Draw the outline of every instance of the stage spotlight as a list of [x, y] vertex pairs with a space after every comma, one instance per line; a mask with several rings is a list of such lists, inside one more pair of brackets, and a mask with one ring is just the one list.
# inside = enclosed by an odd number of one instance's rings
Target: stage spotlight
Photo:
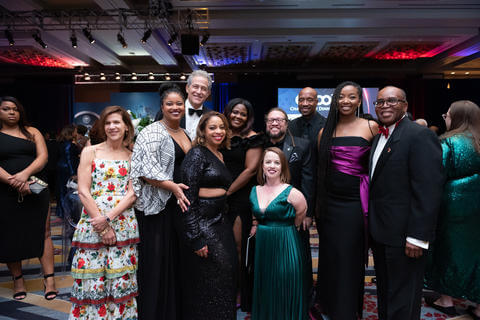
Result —
[[41, 46], [42, 46], [42, 48], [46, 49], [47, 47], [47, 46], [44, 41], [43, 41], [39, 32], [32, 34], [33, 39]]
[[155, 78], [152, 72], [149, 72], [148, 80], [149, 79], [150, 80], [154, 80]]
[[128, 45], [125, 40], [122, 34], [119, 32], [117, 35], [117, 39], [120, 44], [121, 44], [123, 48], [127, 48], [128, 46]]
[[171, 79], [171, 78], [168, 74], [165, 76], [165, 80], [170, 81]]
[[137, 77], [136, 73], [132, 73], [131, 81], [132, 80], [137, 80]]
[[92, 35], [89, 29], [85, 28], [82, 31], [85, 36], [92, 45], [95, 41], [95, 40]]
[[88, 81], [91, 80], [91, 79], [88, 73], [85, 73], [84, 76], [84, 80]]
[[200, 42], [200, 46], [204, 46], [207, 42], [209, 39], [210, 35], [207, 33], [205, 34], [204, 34], [201, 41]]
[[174, 33], [170, 38], [168, 41], [168, 45], [171, 46], [172, 46], [172, 45], [176, 40], [178, 37], [177, 33]]
[[10, 46], [13, 46], [15, 44], [15, 40], [14, 42], [12, 31], [10, 29], [6, 29], [5, 31], [5, 35], [8, 41]]
[[77, 38], [74, 31], [73, 30], [70, 38], [71, 43], [73, 48], [77, 48]]
[[115, 75], [115, 80], [121, 80], [121, 78], [120, 73], [115, 73], [116, 77]]
[[149, 29], [145, 31], [143, 36], [141, 40], [142, 43], [146, 43], [150, 36], [151, 36], [152, 32], [152, 31], [153, 30]]
[[100, 73], [100, 80], [105, 81], [106, 79], [105, 74], [104, 73]]
[[183, 73], [180, 77], [181, 80], [185, 80], [186, 78], [186, 77]]

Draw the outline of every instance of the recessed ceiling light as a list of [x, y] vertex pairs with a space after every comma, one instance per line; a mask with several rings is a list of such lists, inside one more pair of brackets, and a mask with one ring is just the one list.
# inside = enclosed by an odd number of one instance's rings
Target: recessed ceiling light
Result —
[[456, 72], [451, 72], [452, 75], [456, 74], [454, 73]]
[[465, 72], [466, 75], [470, 74], [470, 72]]

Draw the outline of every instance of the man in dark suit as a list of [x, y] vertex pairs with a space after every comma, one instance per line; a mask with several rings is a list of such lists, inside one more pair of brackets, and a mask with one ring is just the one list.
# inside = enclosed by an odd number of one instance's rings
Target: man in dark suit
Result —
[[309, 227], [311, 226], [315, 199], [314, 162], [312, 161], [311, 146], [308, 140], [301, 138], [292, 136], [288, 130], [288, 117], [284, 110], [277, 108], [273, 108], [266, 114], [266, 133], [269, 138], [266, 147], [274, 146], [280, 148], [284, 153], [288, 162], [291, 178], [290, 184], [302, 192], [307, 201], [308, 207], [307, 214], [300, 231], [300, 235], [304, 244], [305, 256], [307, 257], [306, 266], [309, 277], [309, 283], [305, 283], [306, 287], [310, 292], [312, 284], [312, 264], [311, 260]]
[[370, 158], [370, 173], [369, 228], [372, 244], [377, 282], [379, 320], [420, 320], [421, 296], [427, 249], [430, 242], [434, 240], [434, 235], [444, 179], [442, 163], [442, 150], [436, 135], [431, 131], [409, 120], [406, 115], [408, 105], [405, 92], [399, 88], [388, 86], [379, 91], [375, 105], [375, 110], [379, 120], [382, 124], [379, 135], [374, 138]]
[[320, 115], [317, 111], [318, 99], [316, 90], [310, 87], [305, 87], [300, 92], [298, 96], [298, 108], [301, 116], [291, 121], [288, 126], [290, 131], [293, 136], [300, 137], [311, 141], [315, 145], [317, 140], [318, 134], [321, 128], [323, 128], [326, 122], [326, 118]]
[[[200, 70], [195, 70], [190, 75], [187, 80], [186, 90], [187, 94], [187, 98], [185, 102], [185, 116], [181, 119], [180, 126], [185, 129], [192, 140], [196, 137], [196, 129], [200, 119], [203, 114], [213, 110], [204, 106], [203, 104], [210, 95], [212, 84], [212, 78], [206, 71]], [[160, 109], [154, 120], [160, 120], [163, 116]]]

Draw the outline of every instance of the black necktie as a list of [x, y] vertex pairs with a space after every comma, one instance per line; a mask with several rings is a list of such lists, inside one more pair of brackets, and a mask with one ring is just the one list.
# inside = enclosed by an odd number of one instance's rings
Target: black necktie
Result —
[[192, 114], [196, 113], [198, 117], [201, 117], [203, 113], [203, 109], [196, 109], [190, 108], [188, 109], [189, 115], [194, 115]]

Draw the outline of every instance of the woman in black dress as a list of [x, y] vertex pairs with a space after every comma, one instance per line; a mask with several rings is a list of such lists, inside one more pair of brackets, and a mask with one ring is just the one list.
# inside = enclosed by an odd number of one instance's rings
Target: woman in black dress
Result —
[[229, 148], [228, 123], [224, 115], [217, 112], [209, 112], [201, 118], [197, 128], [197, 133], [194, 146], [186, 156], [182, 164], [182, 181], [189, 187], [184, 193], [190, 201], [189, 209], [182, 215], [186, 241], [181, 249], [183, 310], [183, 319], [187, 320], [206, 319], [236, 319], [235, 305], [237, 258], [231, 224], [225, 220], [226, 206], [226, 193], [231, 184], [231, 176], [223, 162], [223, 156], [218, 149], [223, 147]]
[[163, 119], [155, 122], [142, 130], [138, 136], [133, 150], [131, 175], [137, 200], [135, 205], [140, 234], [138, 279], [139, 285], [138, 310], [140, 319], [180, 319], [182, 309], [180, 304], [179, 277], [184, 275], [179, 274], [178, 263], [178, 237], [175, 225], [175, 219], [185, 211], [189, 203], [184, 193], [186, 186], [180, 182], [180, 166], [185, 155], [191, 147], [191, 143], [186, 133], [180, 126], [180, 121], [185, 111], [183, 94], [177, 85], [165, 84], [160, 89], [161, 108], [163, 112]]
[[367, 248], [366, 238], [368, 234], [366, 228], [366, 222], [368, 207], [368, 159], [371, 141], [378, 131], [378, 126], [376, 122], [357, 117], [362, 104], [362, 88], [354, 82], [344, 82], [335, 89], [325, 127], [319, 133], [319, 158], [317, 192], [317, 223], [319, 223], [319, 255], [317, 292], [323, 311], [327, 313], [332, 320], [349, 320], [362, 318], [365, 264]]
[[230, 149], [224, 148], [221, 149], [225, 165], [234, 179], [230, 187], [227, 192], [227, 201], [229, 209], [227, 215], [233, 229], [237, 251], [240, 263], [240, 281], [241, 307], [243, 311], [251, 311], [253, 283], [253, 275], [249, 275], [245, 266], [245, 262], [246, 242], [251, 228], [252, 220], [252, 215], [251, 208], [249, 204], [249, 193], [254, 184], [253, 178], [257, 171], [263, 148], [264, 137], [263, 133], [258, 134], [252, 130], [254, 119], [254, 110], [250, 102], [244, 99], [236, 98], [229, 101], [224, 111], [224, 114], [228, 121], [232, 133]]
[[41, 171], [47, 162], [48, 157], [46, 145], [43, 137], [37, 129], [26, 125], [25, 111], [20, 102], [14, 97], [1, 97], [0, 102], [0, 202], [2, 206], [0, 217], [0, 224], [2, 228], [0, 235], [0, 241], [2, 248], [0, 252], [0, 262], [6, 263], [14, 279], [14, 299], [21, 300], [27, 296], [21, 268], [21, 260], [39, 257], [43, 269], [46, 289], [45, 298], [50, 301], [57, 296], [53, 274], [54, 269], [53, 252], [53, 246], [50, 234], [49, 205], [49, 193], [47, 188], [37, 194], [31, 192], [29, 187], [33, 175], [41, 179], [46, 179]]

